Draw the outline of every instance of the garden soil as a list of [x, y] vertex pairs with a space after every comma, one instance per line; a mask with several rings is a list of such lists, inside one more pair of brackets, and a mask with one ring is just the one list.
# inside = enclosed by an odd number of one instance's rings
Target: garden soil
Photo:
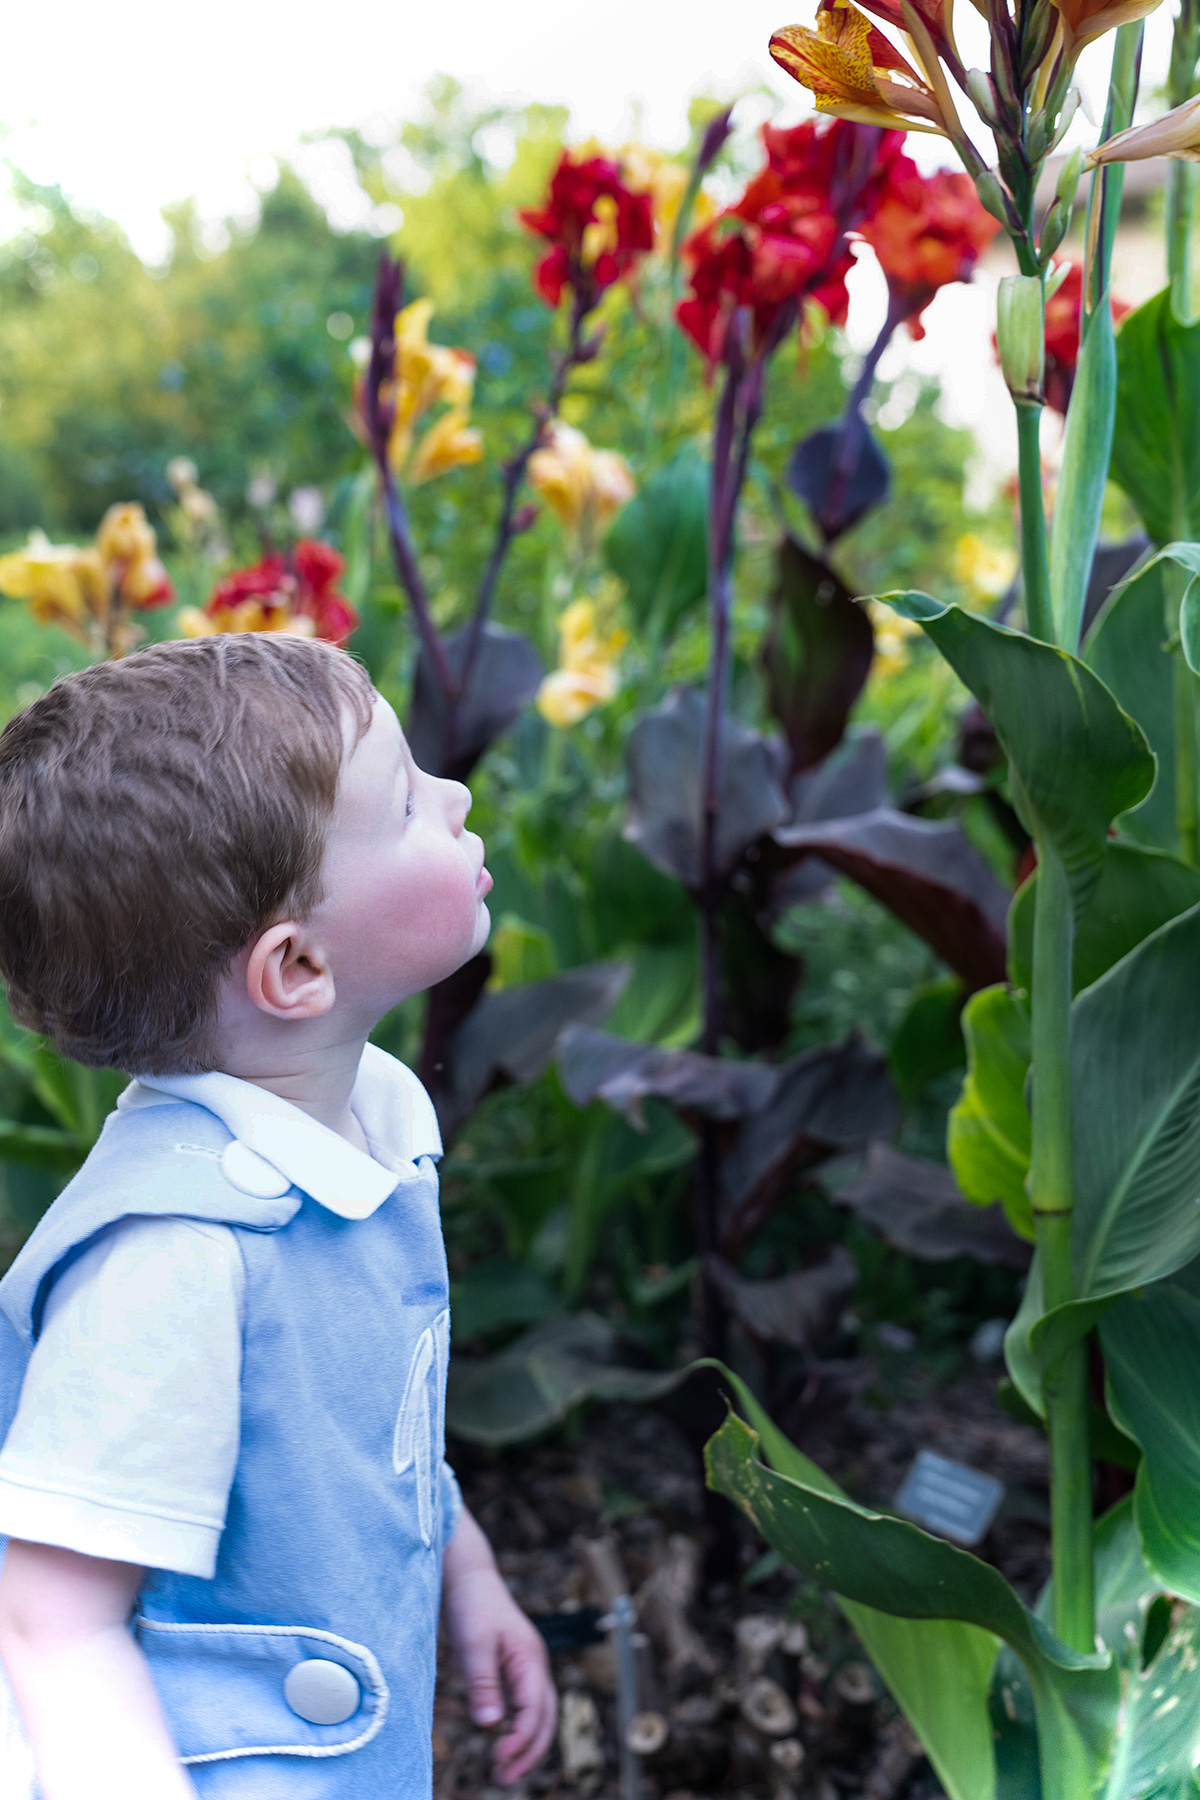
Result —
[[[550, 1632], [560, 1707], [559, 1741], [519, 1791], [534, 1796], [620, 1800], [614, 1656], [610, 1638], [586, 1628], [624, 1587], [637, 1608], [638, 1800], [936, 1800], [941, 1787], [834, 1606], [770, 1554], [740, 1517], [732, 1526], [734, 1579], [711, 1579], [704, 1566], [713, 1528], [695, 1452], [675, 1425], [656, 1410], [597, 1408], [556, 1439], [495, 1454], [450, 1445], [466, 1498], [489, 1536], [515, 1598]], [[1011, 1419], [996, 1402], [996, 1372], [969, 1368], [946, 1383], [916, 1357], [886, 1356], [821, 1364], [779, 1417], [795, 1441], [863, 1503], [889, 1505], [916, 1451], [929, 1448], [1003, 1480], [1007, 1497], [980, 1551], [1032, 1601], [1048, 1574], [1047, 1458], [1042, 1434]], [[501, 1800], [489, 1777], [490, 1736], [471, 1725], [461, 1682], [444, 1643], [434, 1726], [435, 1800]]]

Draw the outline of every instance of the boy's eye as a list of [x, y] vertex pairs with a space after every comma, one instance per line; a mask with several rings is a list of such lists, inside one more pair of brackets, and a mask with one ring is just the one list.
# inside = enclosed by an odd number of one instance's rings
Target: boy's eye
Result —
[[414, 790], [411, 786], [406, 794], [405, 813], [406, 820], [412, 817], [416, 809], [416, 798]]

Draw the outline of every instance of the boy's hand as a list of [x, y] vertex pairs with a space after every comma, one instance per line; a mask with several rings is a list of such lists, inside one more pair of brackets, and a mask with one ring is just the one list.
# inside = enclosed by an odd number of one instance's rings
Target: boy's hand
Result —
[[449, 1634], [466, 1681], [472, 1718], [478, 1726], [497, 1725], [511, 1709], [511, 1723], [494, 1747], [493, 1773], [500, 1786], [512, 1785], [533, 1767], [549, 1746], [556, 1724], [557, 1698], [542, 1637], [513, 1600], [497, 1568], [488, 1541], [465, 1507], [444, 1558], [443, 1598]]

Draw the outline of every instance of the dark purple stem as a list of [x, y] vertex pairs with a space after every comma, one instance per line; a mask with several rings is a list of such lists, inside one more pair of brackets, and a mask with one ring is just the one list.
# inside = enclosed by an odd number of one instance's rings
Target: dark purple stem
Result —
[[471, 676], [501, 571], [517, 534], [514, 525], [517, 500], [531, 457], [543, 442], [547, 425], [557, 416], [572, 372], [595, 354], [595, 344], [585, 340], [582, 331], [593, 301], [586, 289], [575, 289], [566, 350], [554, 360], [552, 382], [545, 402], [537, 411], [534, 429], [515, 455], [503, 467], [503, 500], [493, 546], [482, 576], [469, 628], [459, 680], [459, 697], [469, 689]]
[[384, 398], [385, 385], [393, 378], [396, 350], [393, 325], [403, 297], [404, 265], [383, 254], [380, 260], [372, 315], [371, 354], [364, 391], [364, 416], [370, 447], [379, 473], [390, 540], [395, 564], [413, 610], [420, 639], [443, 692], [450, 701], [454, 694], [454, 679], [443, 641], [435, 625], [406, 510], [390, 465], [390, 440], [395, 406]]
[[889, 290], [889, 303], [884, 323], [866, 358], [846, 406], [835, 465], [822, 508], [823, 517], [830, 521], [840, 521], [848, 486], [856, 464], [865, 429], [862, 408], [873, 384], [878, 364], [897, 328], [912, 312], [912, 298]]

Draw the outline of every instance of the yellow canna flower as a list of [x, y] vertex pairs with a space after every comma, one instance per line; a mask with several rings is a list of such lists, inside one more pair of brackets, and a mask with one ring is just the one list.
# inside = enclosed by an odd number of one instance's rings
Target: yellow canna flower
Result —
[[990, 600], [998, 599], [1010, 586], [1017, 572], [1017, 556], [1011, 549], [990, 544], [977, 533], [967, 532], [956, 541], [953, 557], [953, 573], [958, 580], [975, 591], [980, 598]]
[[109, 587], [101, 557], [95, 548], [82, 549], [71, 545], [52, 546], [42, 532], [34, 532], [24, 549], [0, 558], [0, 593], [26, 601], [35, 618], [44, 623], [59, 623], [71, 628], [82, 628], [89, 619], [103, 617], [108, 607]]
[[105, 514], [96, 536], [96, 548], [104, 562], [132, 564], [154, 556], [156, 551], [156, 536], [146, 517], [143, 507], [137, 502], [114, 504]]
[[268, 632], [313, 637], [316, 632], [316, 622], [310, 616], [293, 613], [288, 606], [258, 599], [248, 599], [235, 605], [221, 608], [215, 615], [196, 607], [182, 607], [176, 616], [176, 625], [183, 637], [194, 638], [226, 633]]
[[912, 638], [921, 636], [921, 627], [914, 621], [904, 618], [883, 603], [872, 601], [868, 607], [875, 637], [875, 656], [873, 674], [886, 679], [900, 672], [908, 665]]
[[776, 63], [812, 92], [818, 111], [866, 124], [903, 129], [915, 129], [950, 135], [943, 109], [935, 93], [888, 39], [846, 0], [837, 0], [819, 12], [816, 31], [801, 25], [783, 27], [772, 36], [768, 49]]
[[410, 452], [415, 424], [435, 405], [442, 403], [466, 410], [473, 396], [476, 364], [474, 357], [464, 350], [428, 343], [427, 331], [435, 308], [432, 300], [425, 298], [413, 302], [397, 315], [395, 326], [396, 349], [394, 390], [395, 414], [390, 446], [392, 465], [399, 470]]
[[482, 459], [484, 452], [483, 436], [479, 430], [468, 425], [468, 413], [466, 407], [453, 407], [426, 430], [409, 467], [408, 480], [415, 485], [436, 477], [454, 468], [475, 463]]
[[1200, 96], [1196, 96], [1148, 124], [1128, 128], [1100, 145], [1087, 159], [1090, 165], [1138, 160], [1161, 156], [1190, 161], [1200, 161]]
[[603, 630], [598, 621], [596, 603], [590, 599], [581, 599], [566, 607], [559, 620], [559, 666], [542, 681], [537, 698], [538, 711], [551, 723], [562, 728], [576, 724], [596, 707], [614, 698], [619, 688], [618, 659], [630, 636], [624, 629]]
[[584, 548], [590, 548], [601, 530], [636, 493], [636, 482], [626, 461], [618, 452], [594, 449], [583, 432], [557, 419], [548, 429], [546, 442], [529, 460], [529, 480], [555, 514]]

